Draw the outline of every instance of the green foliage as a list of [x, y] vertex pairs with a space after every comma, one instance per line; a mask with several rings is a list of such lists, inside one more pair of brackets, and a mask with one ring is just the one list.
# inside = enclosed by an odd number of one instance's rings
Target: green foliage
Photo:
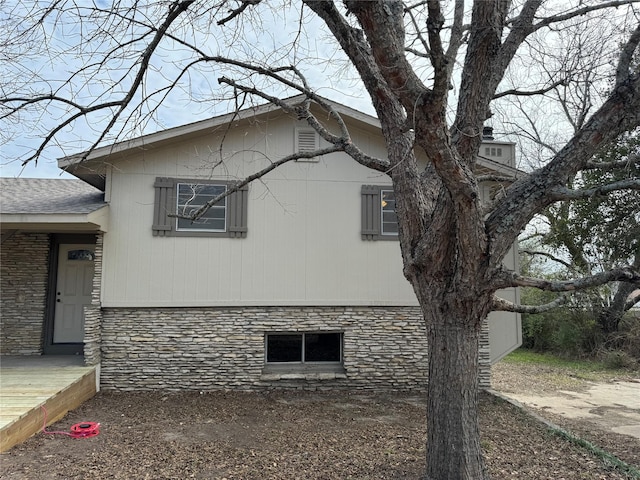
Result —
[[636, 311], [628, 314], [621, 320], [619, 331], [612, 334], [607, 338], [603, 345], [599, 354], [605, 361], [613, 366], [618, 365], [622, 367], [633, 368], [640, 366], [640, 320]]
[[[543, 244], [557, 251], [562, 251], [569, 255], [576, 270], [584, 274], [631, 263], [640, 250], [640, 191], [630, 189], [615, 191], [605, 195], [594, 195], [586, 199], [569, 202], [563, 202], [549, 207], [547, 213], [550, 229], [543, 239]], [[581, 189], [593, 188], [628, 179], [640, 178], [640, 166], [636, 163], [630, 163], [621, 168], [584, 170], [573, 182], [573, 187]], [[640, 130], [636, 130], [610, 145], [594, 157], [594, 161], [604, 164], [624, 160], [632, 153], [640, 153]]]
[[[571, 187], [577, 190], [594, 189], [594, 195], [581, 200], [560, 202], [549, 207], [545, 214], [549, 231], [536, 239], [537, 243], [524, 246], [533, 251], [543, 250], [549, 256], [559, 259], [552, 270], [540, 260], [548, 257], [523, 256], [522, 271], [526, 275], [550, 279], [566, 279], [587, 276], [625, 265], [640, 265], [640, 191], [631, 189], [613, 191], [606, 195], [597, 194], [597, 187], [640, 178], [640, 164], [636, 162], [625, 162], [631, 154], [640, 154], [640, 128], [609, 145], [593, 158], [593, 162], [605, 165], [618, 164], [618, 168], [586, 169], [573, 179]], [[625, 310], [625, 302], [629, 291], [615, 283], [572, 294], [570, 304], [544, 313], [523, 315], [523, 346], [540, 351], [546, 351], [575, 356], [586, 356], [600, 355], [613, 364], [628, 364], [640, 359], [640, 318], [631, 318], [623, 325], [620, 320]], [[556, 299], [556, 294], [529, 289], [522, 289], [522, 303], [528, 305], [541, 305]]]
[[633, 358], [630, 354], [623, 350], [614, 350], [610, 351], [605, 352], [602, 360], [606, 367], [610, 369], [630, 369], [636, 367], [638, 362]]
[[594, 316], [583, 310], [569, 308], [559, 308], [539, 314], [531, 315], [523, 314], [523, 346], [538, 351], [552, 352], [573, 357], [590, 356], [596, 353], [602, 343], [603, 337]]

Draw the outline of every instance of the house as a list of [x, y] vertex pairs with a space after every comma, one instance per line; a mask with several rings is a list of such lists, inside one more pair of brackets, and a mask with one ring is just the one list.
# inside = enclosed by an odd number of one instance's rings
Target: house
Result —
[[[197, 223], [171, 216], [195, 208], [225, 190], [231, 184], [283, 156], [323, 144], [314, 131], [274, 106], [266, 105], [163, 131], [95, 150], [82, 162], [75, 156], [61, 158], [58, 165], [78, 180], [1, 179], [2, 355], [83, 354], [87, 365], [100, 365], [100, 388], [126, 390], [181, 389], [267, 389], [274, 388], [423, 390], [427, 376], [426, 333], [413, 290], [403, 276], [393, 208], [394, 201], [390, 178], [361, 166], [341, 152], [286, 164], [219, 203]], [[519, 315], [498, 311], [490, 316], [483, 335], [481, 384], [488, 385], [489, 365], [521, 344]], [[353, 140], [371, 155], [386, 155], [377, 119], [342, 105], [332, 104], [347, 121]], [[515, 173], [514, 144], [486, 138], [478, 168], [484, 172]], [[517, 266], [515, 249], [506, 259], [507, 267]], [[508, 300], [517, 301], [517, 290], [500, 292]], [[488, 198], [497, 185], [486, 184], [482, 191]]]

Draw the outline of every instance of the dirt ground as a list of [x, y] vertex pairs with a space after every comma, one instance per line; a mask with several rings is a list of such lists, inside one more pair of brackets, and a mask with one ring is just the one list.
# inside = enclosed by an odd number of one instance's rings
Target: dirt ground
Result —
[[[401, 394], [290, 392], [254, 393], [186, 393], [176, 394], [103, 392], [47, 430], [66, 430], [75, 423], [93, 421], [102, 423], [100, 434], [94, 438], [72, 439], [64, 436], [39, 434], [0, 456], [0, 478], [5, 479], [227, 479], [418, 479], [423, 474], [425, 453], [425, 398]], [[629, 477], [605, 464], [586, 450], [568, 442], [513, 406], [484, 393], [481, 399], [482, 444], [489, 471], [494, 479], [570, 480], [579, 479], [625, 479]], [[585, 421], [552, 418], [625, 461], [640, 468], [640, 442], [630, 437], [599, 429]]]
[[629, 464], [640, 469], [640, 371], [605, 372], [601, 373], [591, 372], [582, 373], [559, 367], [508, 363], [500, 362], [492, 368], [492, 385], [494, 389], [523, 404], [528, 409], [559, 426], [607, 451]]

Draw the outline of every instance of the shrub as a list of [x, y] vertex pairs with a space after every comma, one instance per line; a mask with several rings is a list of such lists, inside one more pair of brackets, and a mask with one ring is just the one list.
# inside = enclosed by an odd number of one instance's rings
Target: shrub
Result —
[[523, 347], [533, 349], [537, 351], [546, 351], [568, 356], [576, 357], [594, 354], [601, 346], [603, 339], [594, 316], [587, 311], [568, 308], [559, 308], [551, 311], [533, 315], [523, 315]]
[[605, 366], [610, 369], [628, 369], [637, 368], [638, 362], [630, 354], [625, 351], [621, 350], [605, 351], [600, 355]]

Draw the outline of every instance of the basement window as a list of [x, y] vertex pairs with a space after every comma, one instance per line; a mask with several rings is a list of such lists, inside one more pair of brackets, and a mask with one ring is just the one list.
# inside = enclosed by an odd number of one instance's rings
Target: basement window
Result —
[[266, 350], [265, 359], [267, 365], [301, 366], [340, 366], [342, 362], [342, 333], [334, 332], [329, 333], [321, 332], [306, 332], [302, 333], [281, 333], [267, 334], [265, 338]]

